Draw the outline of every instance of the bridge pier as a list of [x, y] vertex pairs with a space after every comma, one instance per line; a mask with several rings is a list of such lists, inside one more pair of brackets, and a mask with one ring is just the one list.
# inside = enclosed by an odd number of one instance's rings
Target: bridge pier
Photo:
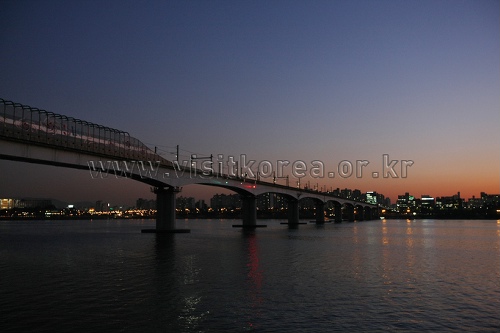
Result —
[[357, 206], [353, 209], [355, 209], [355, 220], [359, 221], [363, 221], [364, 219], [364, 208], [361, 206]]
[[242, 219], [243, 225], [233, 225], [233, 227], [241, 227], [247, 229], [252, 229], [260, 227], [267, 227], [267, 225], [257, 225], [256, 221], [257, 217], [256, 210], [256, 196], [250, 194], [248, 195], [241, 195], [242, 205], [241, 213], [242, 215]]
[[169, 187], [167, 188], [155, 188], [154, 192], [156, 195], [157, 210], [156, 223], [156, 229], [143, 229], [142, 232], [145, 233], [187, 233], [191, 231], [188, 229], [175, 229], [176, 221], [176, 194], [180, 192], [180, 188]]
[[350, 222], [354, 222], [355, 218], [354, 210], [354, 206], [346, 204], [344, 208], [344, 212], [347, 220]]
[[292, 199], [291, 197], [288, 201], [288, 207], [287, 211], [288, 215], [288, 224], [299, 224], [299, 203], [297, 199]]
[[320, 201], [316, 201], [315, 206], [315, 212], [316, 224], [323, 224], [325, 223], [324, 206], [325, 206], [324, 202]]
[[252, 195], [249, 195], [245, 196], [241, 196], [242, 200], [242, 217], [243, 225], [248, 227], [257, 225], [256, 224], [256, 197]]
[[305, 223], [300, 223], [299, 220], [299, 200], [297, 199], [292, 198], [288, 198], [287, 203], [287, 222], [283, 222], [279, 224], [288, 225], [291, 227], [295, 227], [295, 228], [300, 224], [307, 224], [304, 222]]
[[337, 203], [336, 203], [334, 207], [335, 219], [335, 223], [341, 223], [342, 221], [342, 205]]
[[371, 208], [367, 207], [365, 207], [363, 208], [364, 214], [364, 220], [371, 220], [373, 219], [372, 214]]

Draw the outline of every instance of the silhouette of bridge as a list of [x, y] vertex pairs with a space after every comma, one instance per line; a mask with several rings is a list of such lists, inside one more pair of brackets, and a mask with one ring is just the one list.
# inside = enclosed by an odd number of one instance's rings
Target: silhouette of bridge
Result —
[[130, 178], [153, 186], [157, 201], [156, 229], [142, 231], [149, 232], [187, 232], [175, 228], [175, 200], [182, 187], [191, 184], [199, 184], [229, 189], [239, 194], [242, 200], [242, 227], [247, 228], [261, 227], [256, 222], [256, 197], [265, 193], [276, 193], [286, 197], [288, 204], [288, 224], [293, 225], [299, 224], [299, 200], [309, 198], [315, 202], [316, 223], [325, 223], [324, 207], [327, 202], [334, 203], [335, 222], [373, 219], [378, 218], [379, 210], [377, 205], [339, 197], [327, 192], [267, 182], [257, 178], [249, 179], [239, 174], [233, 175], [193, 168], [191, 163], [181, 164], [164, 158], [127, 132], [6, 100], [0, 98], [0, 159], [26, 162], [78, 169], [90, 171], [92, 177], [98, 177], [111, 172], [118, 176]]

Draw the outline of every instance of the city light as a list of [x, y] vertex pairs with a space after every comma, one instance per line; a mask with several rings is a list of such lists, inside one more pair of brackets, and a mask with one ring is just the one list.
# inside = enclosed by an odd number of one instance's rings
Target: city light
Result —
[[[467, 200], [460, 197], [460, 193], [451, 196], [434, 198], [428, 195], [423, 195], [419, 198], [408, 193], [398, 196], [397, 201], [393, 204], [381, 194], [374, 192], [363, 193], [359, 190], [337, 189], [329, 192], [330, 195], [337, 196], [341, 199], [348, 199], [373, 204], [373, 200], [378, 202], [380, 218], [448, 218], [452, 217], [461, 218], [498, 218], [500, 211], [500, 195], [481, 192], [480, 197], [474, 197]], [[19, 199], [8, 198], [0, 200], [0, 218], [39, 219], [59, 219], [68, 218], [72, 219], [156, 218], [156, 200], [138, 198], [135, 206], [126, 208], [106, 202], [98, 201], [91, 207], [77, 207], [73, 204], [68, 205], [64, 208], [56, 208], [49, 199]], [[176, 212], [178, 216], [183, 218], [194, 217], [198, 218], [209, 217], [233, 217], [241, 212], [242, 200], [239, 194], [216, 194], [206, 204], [204, 200], [197, 200], [192, 197], [176, 196]], [[286, 213], [288, 209], [288, 200], [285, 196], [274, 193], [264, 193], [255, 197], [257, 210], [260, 217], [279, 217], [286, 218]], [[317, 206], [314, 201], [305, 197], [299, 201], [301, 216], [313, 216]], [[326, 204], [336, 201], [335, 196], [325, 203], [326, 216], [335, 216], [335, 210]], [[257, 189], [256, 184], [243, 183], [243, 188], [250, 190]], [[352, 210], [355, 215], [366, 213], [358, 206]]]

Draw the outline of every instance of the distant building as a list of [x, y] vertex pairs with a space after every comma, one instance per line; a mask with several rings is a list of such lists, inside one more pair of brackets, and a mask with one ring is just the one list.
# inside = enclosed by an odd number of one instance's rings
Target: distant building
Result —
[[377, 200], [377, 204], [378, 204], [385, 207], [390, 207], [391, 203], [391, 202], [390, 198], [386, 198], [383, 194], [378, 193], [376, 194]]
[[462, 209], [464, 200], [460, 197], [460, 193], [459, 191], [456, 195], [450, 196], [440, 197], [436, 198], [435, 205], [436, 209], [443, 210], [447, 210]]
[[308, 210], [313, 211], [315, 208], [316, 207], [314, 199], [310, 198], [305, 198], [301, 200], [300, 200], [299, 204], [300, 210]]
[[192, 197], [188, 197], [178, 196], [180, 197], [176, 198], [176, 207], [177, 209], [186, 210], [194, 210], [195, 208], [195, 199]]
[[425, 215], [430, 215], [433, 213], [435, 206], [435, 199], [432, 197], [428, 195], [421, 195], [421, 199], [417, 200], [417, 204], [419, 211], [420, 214]]
[[356, 189], [352, 191], [352, 195], [351, 199], [356, 200], [362, 201], [364, 198], [364, 196], [363, 196], [361, 191], [358, 189]]
[[236, 194], [227, 195], [225, 194], [216, 194], [211, 198], [210, 203], [211, 208], [215, 210], [219, 210], [223, 208], [226, 209], [232, 210], [237, 208], [241, 208], [241, 200], [240, 195]]
[[396, 204], [397, 210], [402, 214], [406, 214], [410, 213], [415, 212], [416, 203], [415, 201], [415, 197], [406, 192], [404, 195], [398, 195], [398, 198]]
[[140, 198], [136, 200], [136, 208], [140, 210], [152, 210], [156, 209], [156, 200], [152, 199], [146, 199]]
[[195, 203], [195, 208], [202, 212], [206, 212], [208, 210], [208, 206], [205, 202], [205, 200], [201, 199]]
[[340, 197], [348, 199], [351, 199], [352, 197], [352, 190], [346, 188], [346, 189], [341, 190], [340, 193]]
[[489, 207], [500, 207], [500, 194], [486, 194], [485, 192], [481, 192], [481, 199], [484, 206]]
[[378, 196], [377, 192], [369, 191], [371, 192], [366, 192], [365, 197], [365, 202], [372, 204], [378, 204]]
[[284, 210], [288, 209], [288, 199], [282, 195], [275, 193], [274, 192], [272, 198], [273, 196], [272, 208], [275, 210]]
[[257, 200], [256, 205], [257, 209], [263, 211], [267, 210], [271, 210], [273, 206], [272, 203], [272, 193], [267, 192], [258, 196], [257, 195]]
[[15, 207], [15, 199], [0, 199], [0, 209], [11, 209]]
[[96, 201], [95, 206], [95, 211], [103, 211], [105, 210], [105, 206], [103, 202], [101, 200], [97, 200], [99, 201]]
[[53, 206], [52, 199], [26, 198], [22, 198], [20, 199], [0, 199], [0, 209], [26, 208], [32, 209], [33, 208], [38, 208], [43, 209], [48, 208]]
[[259, 210], [273, 210], [275, 211], [285, 209], [288, 207], [288, 203], [287, 199], [283, 196], [277, 193], [270, 193], [268, 192], [257, 196], [257, 201], [256, 205]]
[[480, 198], [476, 198], [474, 195], [473, 197], [468, 199], [467, 206], [468, 209], [479, 209], [483, 207], [483, 200]]

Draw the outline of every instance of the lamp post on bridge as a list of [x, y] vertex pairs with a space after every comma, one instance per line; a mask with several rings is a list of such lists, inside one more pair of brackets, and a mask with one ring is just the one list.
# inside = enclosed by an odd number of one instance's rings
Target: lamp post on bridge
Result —
[[288, 174], [285, 178], [285, 176], [276, 176], [276, 172], [274, 170], [273, 175], [273, 184], [276, 184], [276, 179], [286, 179], [286, 186], [289, 187], [289, 178]]
[[[176, 152], [168, 152], [172, 155], [175, 155], [177, 163], [179, 162], [179, 145], [176, 145]], [[156, 150], [155, 151], [156, 153]]]
[[213, 154], [212, 154], [209, 156], [201, 156], [199, 157], [195, 154], [191, 154], [190, 158], [191, 160], [191, 161], [190, 165], [196, 167], [196, 162], [194, 162], [194, 166], [193, 164], [193, 160], [210, 160], [210, 164], [212, 168], [213, 164]]

